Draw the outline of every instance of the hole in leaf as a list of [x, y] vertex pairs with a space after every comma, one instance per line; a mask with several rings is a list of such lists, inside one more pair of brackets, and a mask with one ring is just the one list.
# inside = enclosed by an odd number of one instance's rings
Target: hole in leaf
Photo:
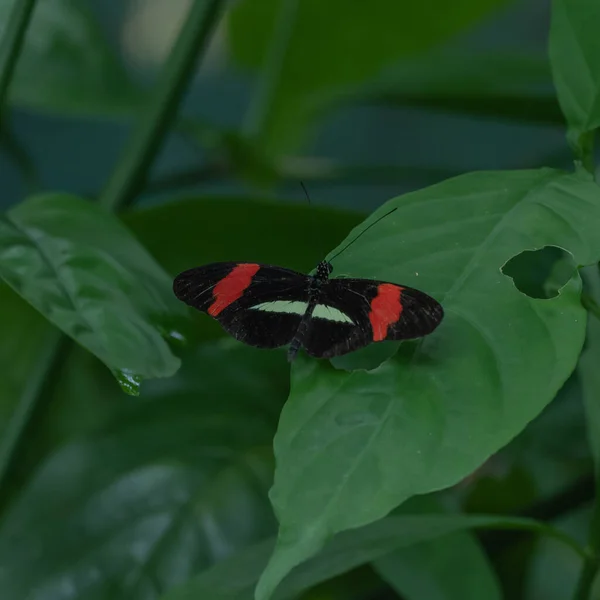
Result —
[[564, 249], [554, 246], [546, 246], [537, 250], [526, 250], [511, 258], [501, 269], [503, 274], [512, 278], [515, 286], [518, 290], [530, 297], [538, 299], [548, 299], [556, 297], [559, 293], [561, 288], [569, 281], [577, 267], [572, 255]]

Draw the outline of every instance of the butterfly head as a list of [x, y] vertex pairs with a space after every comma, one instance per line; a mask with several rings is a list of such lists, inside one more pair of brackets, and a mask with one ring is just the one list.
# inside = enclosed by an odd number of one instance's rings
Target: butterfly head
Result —
[[316, 279], [323, 281], [328, 280], [329, 276], [333, 270], [332, 264], [326, 261], [323, 261], [318, 264], [316, 272]]

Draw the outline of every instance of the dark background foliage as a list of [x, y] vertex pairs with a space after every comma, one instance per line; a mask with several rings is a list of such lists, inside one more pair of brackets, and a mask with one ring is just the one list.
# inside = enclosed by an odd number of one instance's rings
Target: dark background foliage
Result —
[[[323, 539], [277, 568], [276, 580], [301, 561], [274, 596], [315, 600], [427, 600], [592, 598], [600, 541], [593, 503], [597, 435], [597, 324], [591, 318], [585, 349], [574, 373], [586, 319], [579, 302], [579, 282], [572, 265], [598, 262], [597, 208], [572, 217], [562, 229], [529, 213], [526, 194], [541, 185], [541, 202], [553, 209], [562, 189], [600, 207], [595, 184], [581, 175], [539, 174], [540, 166], [573, 170], [573, 152], [565, 140], [566, 116], [571, 144], [587, 171], [594, 172], [593, 133], [600, 115], [596, 96], [584, 122], [574, 101], [587, 93], [586, 67], [592, 81], [600, 79], [599, 13], [591, 0], [558, 0], [553, 7], [553, 52], [547, 52], [552, 8], [546, 0], [393, 1], [309, 0], [122, 0], [0, 0], [0, 206], [6, 211], [0, 229], [0, 437], [0, 591], [6, 600], [249, 599], [272, 551], [278, 525], [267, 493], [273, 482], [273, 436], [281, 473], [272, 495], [283, 533], [311, 520], [310, 503], [365, 445], [359, 438], [346, 447], [333, 438], [330, 458], [316, 455], [309, 480], [293, 479], [299, 463], [332, 434], [307, 427], [302, 414], [331, 394], [330, 409], [341, 429], [380, 410], [365, 403], [373, 392], [371, 375], [356, 375], [346, 396], [330, 393], [346, 373], [300, 360], [292, 375], [283, 353], [253, 350], [230, 340], [204, 315], [188, 314], [171, 295], [170, 278], [185, 268], [217, 260], [251, 260], [278, 264], [308, 272], [383, 202], [472, 171], [531, 170], [529, 174], [472, 176], [414, 196], [414, 210], [380, 229], [384, 244], [359, 243], [339, 269], [367, 277], [420, 276], [403, 282], [443, 294], [443, 277], [460, 270], [451, 244], [477, 236], [487, 194], [504, 187], [514, 194], [504, 207], [495, 195], [485, 209], [501, 211], [502, 259], [480, 257], [478, 304], [498, 314], [490, 362], [479, 364], [467, 350], [438, 374], [440, 382], [457, 381], [452, 414], [477, 386], [473, 431], [455, 426], [454, 437], [466, 446], [446, 461], [408, 455], [435, 431], [448, 436], [426, 385], [415, 384], [412, 428], [399, 444], [380, 445], [377, 465], [386, 462], [388, 474], [380, 480], [364, 477], [323, 529]], [[393, 400], [413, 346], [405, 346], [380, 372], [378, 392]], [[464, 324], [441, 337], [465, 349], [486, 327], [478, 321], [473, 330]], [[597, 314], [597, 271], [591, 266], [584, 273], [586, 308]], [[508, 282], [499, 267], [516, 254], [504, 269], [524, 295], [507, 288], [506, 297], [487, 281], [488, 274]], [[382, 491], [389, 482], [413, 478], [416, 483], [387, 501]], [[547, 390], [532, 389], [526, 373], [557, 373]], [[513, 339], [500, 340], [503, 314], [519, 325]], [[511, 235], [524, 230], [532, 246], [553, 246], [535, 254]], [[482, 367], [496, 364], [500, 381], [512, 358], [506, 386]], [[358, 366], [378, 365], [383, 356], [358, 357]], [[306, 202], [299, 181], [308, 187], [312, 203]]]

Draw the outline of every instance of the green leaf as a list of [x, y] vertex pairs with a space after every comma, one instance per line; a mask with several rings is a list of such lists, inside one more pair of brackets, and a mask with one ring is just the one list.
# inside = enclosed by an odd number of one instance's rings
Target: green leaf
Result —
[[[409, 515], [405, 516], [391, 516], [371, 525], [341, 534], [331, 541], [319, 555], [294, 570], [274, 595], [277, 600], [291, 598], [314, 585], [399, 549], [428, 541], [466, 529], [475, 528], [513, 528], [531, 530], [558, 536], [574, 549], [572, 540], [563, 538], [559, 533], [532, 520], [524, 519], [509, 519], [493, 516], [421, 516]], [[245, 550], [213, 567], [165, 596], [160, 600], [193, 600], [204, 598], [215, 600], [251, 600], [254, 585], [273, 547], [272, 539]]]
[[[68, 597], [72, 600], [154, 600], [165, 591], [245, 546], [273, 534], [276, 525], [266, 494], [272, 479], [272, 454], [270, 446], [279, 411], [288, 391], [288, 369], [284, 354], [263, 352], [228, 342], [204, 345], [186, 355], [183, 367], [173, 378], [146, 382], [141, 397], [132, 400], [97, 432], [81, 430], [80, 436], [48, 458], [25, 488], [14, 499], [0, 526], [0, 581], [3, 597], [13, 599], [29, 597], [44, 600]], [[68, 395], [92, 393], [97, 380], [92, 377], [82, 384], [61, 390]], [[115, 404], [123, 396], [114, 385], [106, 400]]]
[[[14, 105], [66, 114], [109, 113], [132, 109], [143, 102], [142, 92], [133, 86], [86, 5], [76, 0], [45, 0], [36, 4], [31, 23], [27, 32], [24, 51], [19, 60], [10, 92], [10, 101]], [[14, 0], [0, 0], [0, 32], [1, 36]]]
[[169, 278], [117, 218], [93, 204], [71, 196], [51, 194], [31, 198], [12, 209], [0, 221], [0, 275], [20, 294], [52, 322], [101, 359], [122, 380], [134, 382], [137, 378], [166, 377], [172, 375], [180, 364], [161, 335], [181, 337], [172, 327], [175, 317], [185, 315], [183, 308], [173, 295]]
[[600, 27], [600, 4], [594, 0], [554, 0], [550, 33], [549, 51], [554, 80], [559, 102], [568, 124], [568, 139], [581, 159], [591, 161], [593, 131], [600, 126], [600, 38], [597, 34]]
[[600, 257], [596, 231], [600, 224], [600, 189], [587, 176], [544, 169], [533, 171], [472, 173], [390, 201], [348, 236], [353, 239], [372, 222], [396, 206], [397, 210], [379, 222], [334, 261], [336, 268], [353, 276], [381, 279], [419, 288], [441, 301], [447, 315], [438, 330], [428, 338], [403, 344], [398, 354], [375, 370], [347, 372], [334, 369], [329, 363], [299, 357], [292, 370], [292, 391], [281, 417], [275, 441], [277, 468], [271, 498], [281, 526], [277, 548], [259, 586], [256, 598], [265, 600], [292, 567], [315, 553], [332, 534], [379, 519], [409, 497], [454, 485], [510, 440], [550, 402], [575, 367], [585, 335], [585, 313], [579, 301], [580, 281], [577, 274], [553, 300], [532, 299], [520, 293], [501, 271], [502, 264], [521, 251], [555, 244], [570, 251], [578, 264], [589, 264]]
[[[231, 50], [233, 57], [240, 65], [255, 70], [263, 69], [271, 51], [277, 51], [282, 58], [274, 80], [265, 84], [273, 87], [260, 137], [265, 150], [274, 153], [296, 142], [306, 130], [307, 122], [323, 100], [335, 92], [340, 92], [379, 77], [383, 70], [393, 67], [399, 59], [425, 51], [472, 25], [495, 8], [510, 3], [506, 0], [459, 0], [449, 9], [447, 3], [437, 0], [414, 3], [409, 8], [403, 3], [375, 0], [366, 11], [362, 4], [333, 0], [324, 3], [318, 0], [297, 1], [297, 11], [290, 11], [289, 38], [285, 47], [272, 48], [276, 25], [289, 0], [264, 0], [258, 3], [251, 0], [240, 0], [231, 11], [229, 21]], [[443, 13], [443, 18], [431, 17]]]

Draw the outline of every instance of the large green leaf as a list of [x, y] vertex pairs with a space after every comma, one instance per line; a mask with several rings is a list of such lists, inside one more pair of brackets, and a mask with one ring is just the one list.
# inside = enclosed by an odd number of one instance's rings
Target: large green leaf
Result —
[[590, 135], [600, 124], [600, 37], [598, 33], [600, 26], [600, 4], [595, 0], [554, 0], [553, 5], [549, 50], [554, 80], [560, 105], [569, 125], [568, 137], [571, 143], [583, 158], [590, 150]]
[[516, 435], [552, 399], [575, 367], [585, 334], [585, 313], [579, 301], [580, 281], [577, 274], [554, 299], [538, 300], [522, 295], [499, 269], [516, 253], [550, 244], [565, 247], [580, 265], [600, 259], [596, 230], [600, 224], [600, 189], [587, 176], [545, 169], [537, 171], [472, 173], [390, 201], [350, 235], [350, 239], [394, 206], [397, 210], [379, 222], [334, 261], [338, 270], [352, 275], [382, 279], [421, 288], [441, 301], [447, 314], [438, 331], [423, 340], [403, 344], [398, 354], [375, 370], [347, 372], [333, 368], [330, 363], [299, 357], [292, 370], [292, 393], [282, 413], [275, 441], [277, 468], [271, 498], [281, 526], [277, 548], [258, 588], [257, 599], [267, 599], [279, 581], [293, 566], [315, 553], [332, 534], [379, 519], [408, 497], [446, 487], [462, 479]]
[[[261, 137], [265, 149], [275, 152], [295, 141], [306, 128], [311, 113], [333, 92], [339, 92], [374, 79], [400, 59], [431, 48], [471, 25], [497, 7], [507, 4], [509, 0], [460, 0], [449, 5], [441, 0], [431, 0], [409, 4], [377, 0], [369, 4], [367, 11], [362, 3], [331, 0], [325, 3], [319, 0], [240, 0], [231, 12], [229, 22], [232, 55], [238, 63], [255, 70], [264, 69], [267, 61], [276, 64], [270, 54], [277, 53], [277, 72], [270, 73], [270, 80], [265, 85], [272, 86], [272, 96]], [[288, 16], [288, 22], [283, 24], [280, 15]], [[289, 40], [282, 39], [288, 32]]]
[[[20, 600], [27, 597], [44, 600], [150, 600], [248, 544], [274, 533], [275, 521], [266, 494], [272, 478], [272, 453], [270, 446], [280, 408], [288, 389], [288, 369], [283, 353], [266, 353], [226, 341], [200, 347], [185, 357], [184, 366], [173, 378], [146, 382], [142, 394], [97, 432], [83, 434], [51, 456], [14, 501], [0, 523], [0, 586], [5, 600]], [[91, 376], [86, 383], [62, 392], [83, 394], [98, 382]], [[123, 398], [116, 386], [112, 392]]]
[[[466, 529], [477, 528], [514, 528], [544, 532], [559, 537], [575, 550], [571, 542], [550, 528], [545, 530], [533, 520], [521, 519], [510, 519], [494, 516], [471, 516], [408, 515], [404, 516], [391, 516], [363, 528], [341, 534], [328, 544], [319, 555], [294, 570], [274, 595], [277, 600], [292, 598], [301, 592], [319, 583], [398, 549], [425, 542]], [[194, 600], [208, 598], [212, 600], [252, 600], [254, 585], [273, 547], [272, 539], [245, 550], [215, 566], [191, 580], [188, 584], [175, 589], [160, 600]]]
[[98, 206], [71, 196], [55, 194], [33, 197], [12, 209], [0, 220], [0, 275], [20, 294], [50, 320], [107, 364], [129, 391], [135, 392], [141, 378], [172, 376], [179, 366], [179, 360], [172, 353], [162, 335], [180, 335], [170, 329], [176, 316], [185, 314], [181, 305], [172, 294], [170, 279], [118, 219]]
[[[11, 84], [10, 101], [15, 105], [69, 114], [77, 113], [107, 113], [126, 109], [130, 110], [142, 102], [142, 93], [132, 85], [85, 4], [76, 0], [45, 0], [36, 4], [31, 23], [28, 29], [23, 52], [19, 59], [14, 79]], [[0, 0], [0, 37], [3, 31], [16, 0]]]

